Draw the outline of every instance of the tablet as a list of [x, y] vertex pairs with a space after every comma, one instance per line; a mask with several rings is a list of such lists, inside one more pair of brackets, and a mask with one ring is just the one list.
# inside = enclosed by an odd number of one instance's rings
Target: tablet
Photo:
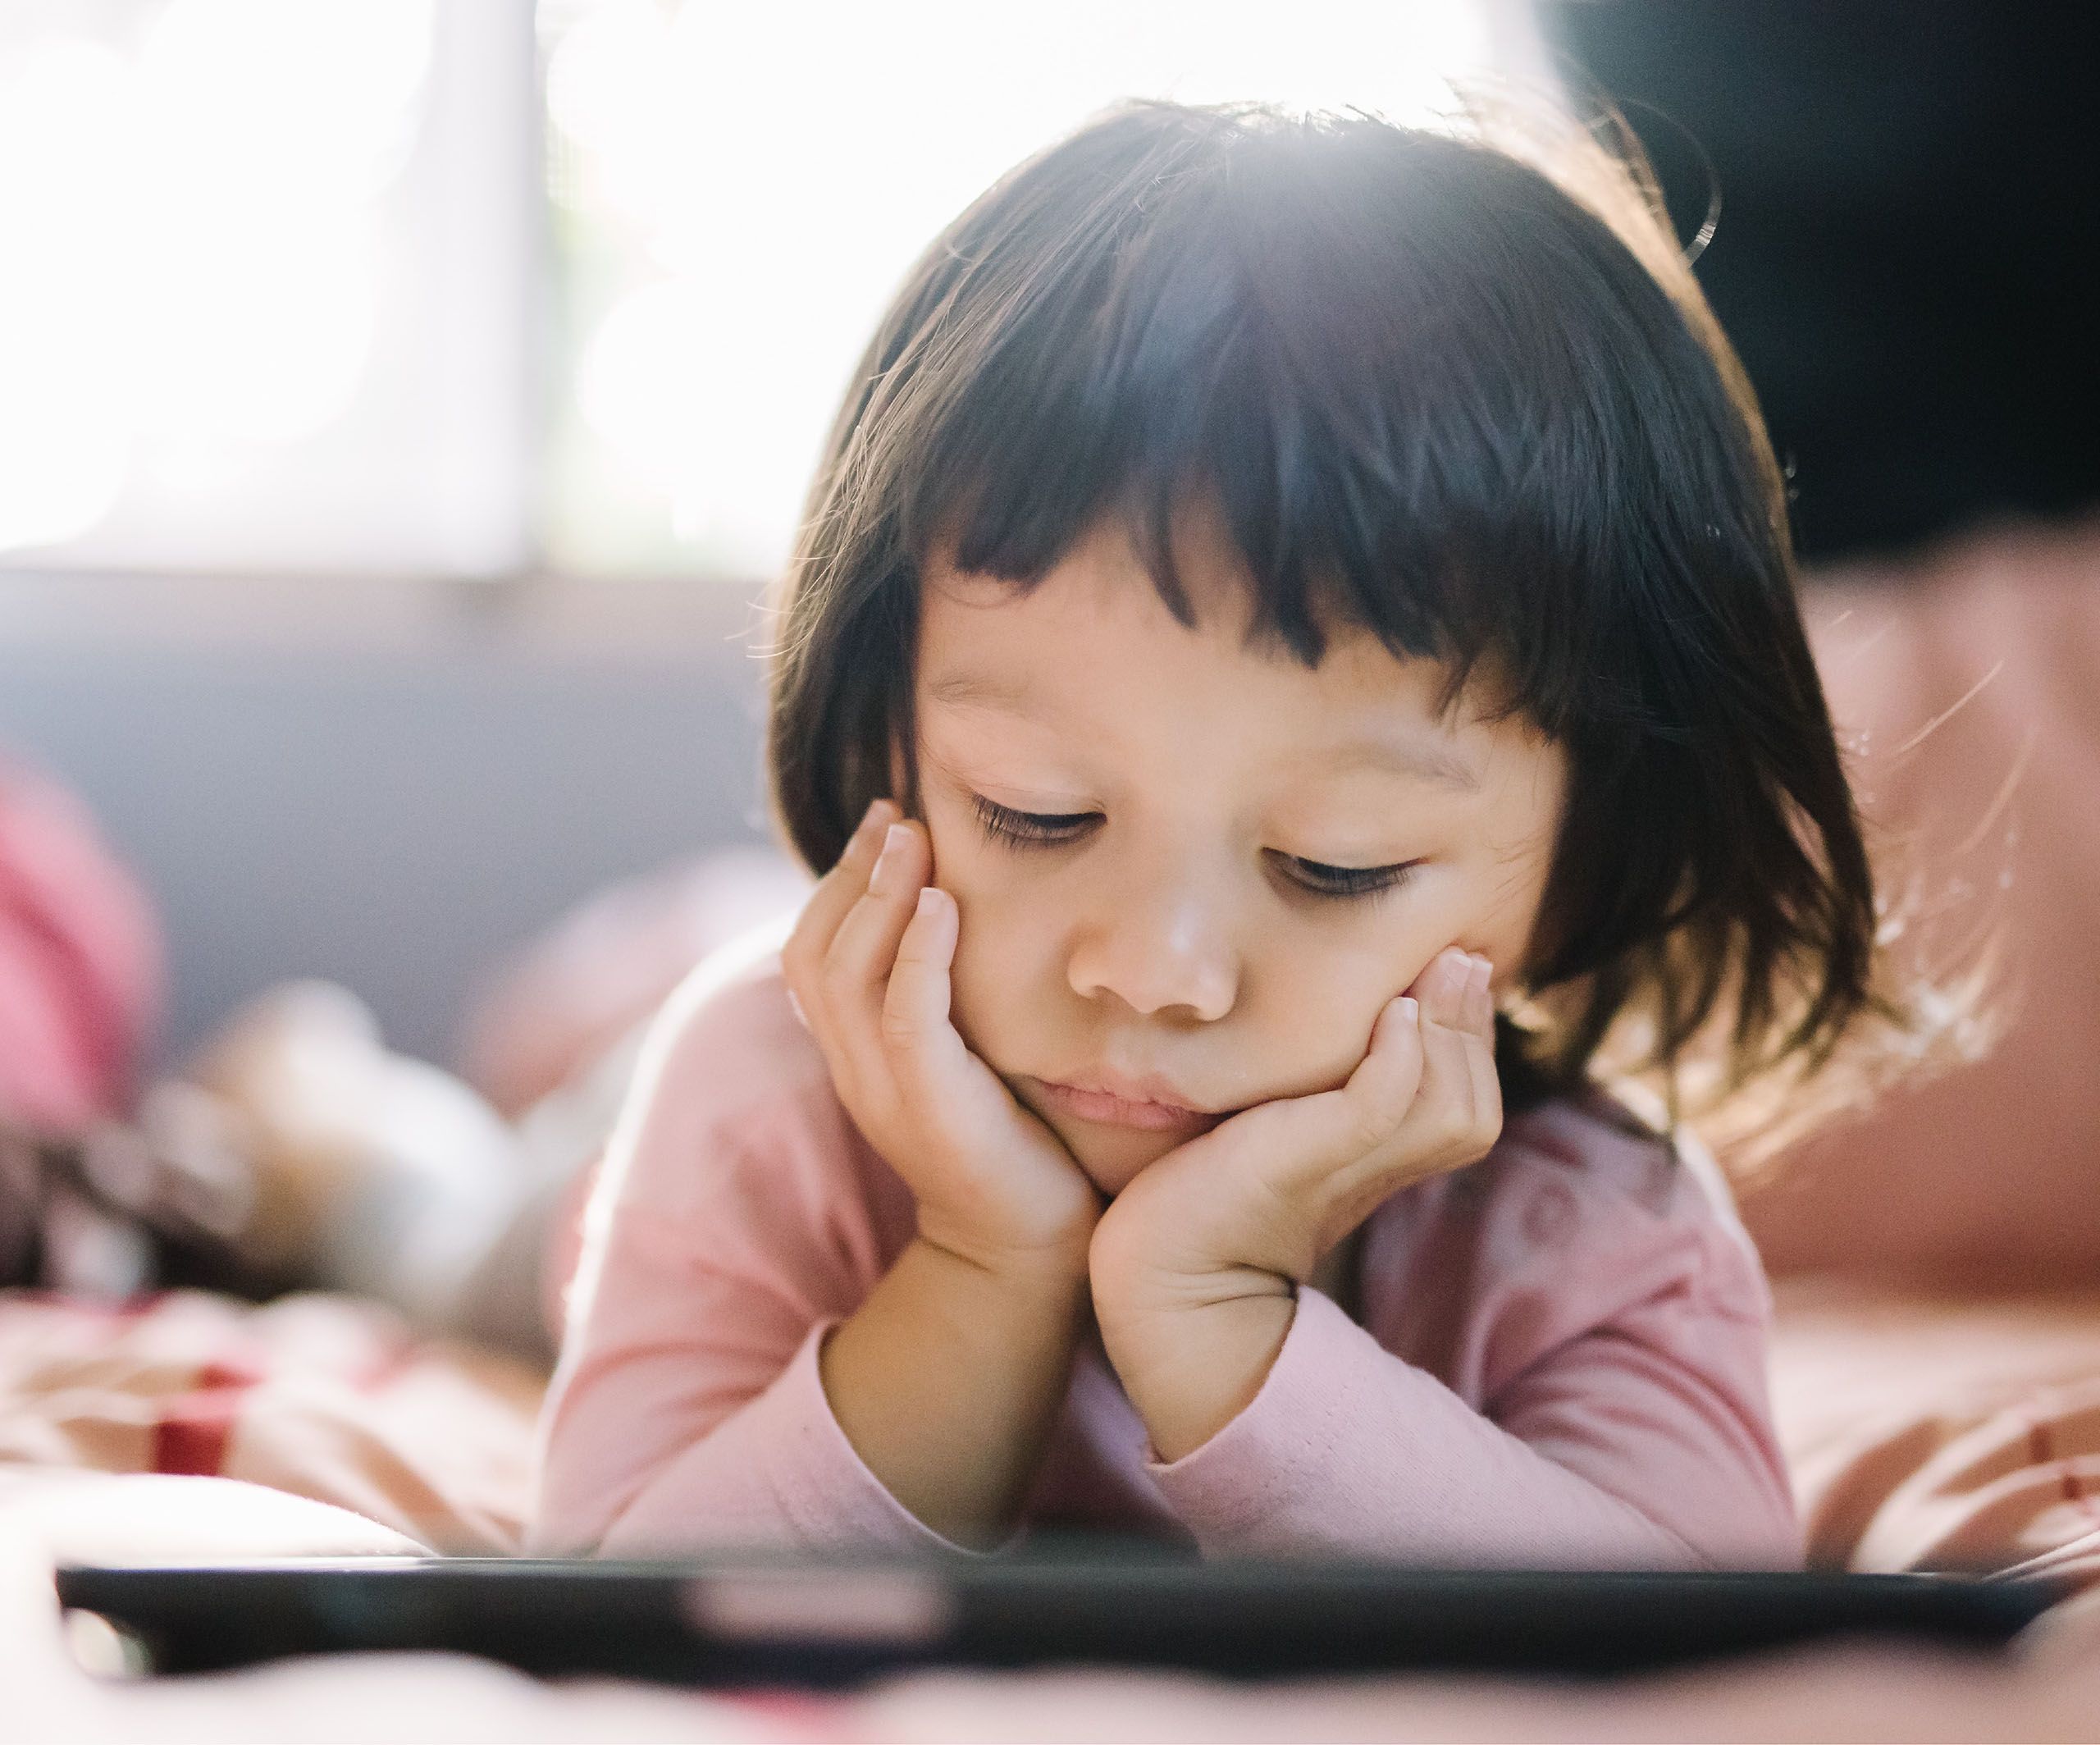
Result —
[[914, 1667], [1015, 1669], [1080, 1662], [1253, 1678], [1427, 1670], [1586, 1676], [1628, 1673], [1847, 1635], [1988, 1648], [2002, 1645], [2061, 1595], [2054, 1585], [1909, 1574], [1436, 1571], [1372, 1565], [1017, 1556], [934, 1562], [704, 1560], [671, 1563], [372, 1559], [203, 1567], [69, 1567], [57, 1574], [61, 1605], [100, 1615], [141, 1647], [153, 1671], [171, 1674], [222, 1669], [282, 1656], [345, 1651], [451, 1651], [482, 1656], [543, 1676], [614, 1675], [696, 1685], [833, 1687]]

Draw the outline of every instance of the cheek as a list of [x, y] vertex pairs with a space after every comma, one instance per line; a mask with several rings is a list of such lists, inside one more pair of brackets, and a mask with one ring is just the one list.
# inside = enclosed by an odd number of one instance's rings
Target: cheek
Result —
[[1106, 1197], [1113, 1198], [1153, 1163], [1178, 1148], [1182, 1142], [1178, 1137], [1142, 1132], [1060, 1130], [1058, 1134], [1085, 1175]]
[[1057, 991], [1056, 919], [1042, 902], [1030, 902], [1017, 881], [984, 877], [983, 868], [954, 856], [937, 866], [936, 881], [956, 900], [960, 920], [957, 948], [952, 971], [952, 1014], [958, 1030], [996, 1068], [1018, 1067], [1013, 1050], [1028, 1032], [1030, 1019]]
[[1489, 956], [1500, 975], [1515, 971], [1525, 940], [1526, 911], [1482, 898], [1493, 884], [1476, 870], [1454, 866], [1439, 886], [1395, 897], [1383, 909], [1354, 920], [1340, 918], [1331, 934], [1315, 927], [1267, 957], [1261, 980], [1267, 994], [1250, 1012], [1249, 1089], [1267, 1097], [1308, 1094], [1338, 1086], [1363, 1059], [1372, 1028], [1386, 1003], [1408, 989], [1441, 950], [1453, 945]]
[[1387, 1003], [1406, 989], [1424, 952], [1400, 940], [1369, 942], [1350, 949], [1321, 948], [1317, 942], [1277, 957], [1267, 967], [1265, 996], [1246, 1014], [1251, 1023], [1240, 1052], [1247, 1068], [1243, 1100], [1251, 1102], [1313, 1094], [1340, 1086], [1363, 1060], [1374, 1023]]
[[1493, 985], [1498, 993], [1521, 984], [1544, 892], [1547, 861], [1542, 853], [1486, 869], [1479, 879], [1483, 895], [1453, 935], [1453, 941], [1464, 949], [1486, 956], [1494, 966]]

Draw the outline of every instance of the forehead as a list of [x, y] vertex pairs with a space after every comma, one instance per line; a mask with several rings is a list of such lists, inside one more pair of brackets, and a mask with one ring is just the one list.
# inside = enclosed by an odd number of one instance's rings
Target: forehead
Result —
[[1468, 693], [1450, 702], [1445, 670], [1434, 660], [1398, 659], [1367, 632], [1338, 631], [1318, 664], [1309, 666], [1269, 638], [1250, 638], [1252, 583], [1235, 550], [1211, 526], [1176, 530], [1176, 567], [1196, 621], [1186, 625], [1173, 616], [1130, 539], [1112, 523], [1090, 532], [1032, 588], [960, 573], [938, 558], [926, 566], [916, 684], [922, 725], [956, 736], [1077, 739], [1089, 753], [1108, 758], [1121, 751], [1186, 762], [1251, 760], [1317, 764], [1323, 772], [1359, 767], [1458, 788], [1478, 788], [1495, 743], [1514, 724], [1486, 720]]

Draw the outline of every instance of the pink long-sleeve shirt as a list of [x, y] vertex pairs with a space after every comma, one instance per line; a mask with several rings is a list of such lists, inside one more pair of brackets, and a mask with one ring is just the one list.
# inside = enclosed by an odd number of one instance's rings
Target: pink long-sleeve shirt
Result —
[[[1380, 1557], [1440, 1566], [1788, 1566], [1801, 1555], [1788, 1482], [1769, 1423], [1764, 1367], [1769, 1301], [1757, 1263], [1709, 1165], [1696, 1168], [1603, 1103], [1550, 1104], [1511, 1120], [1487, 1158], [1395, 1195], [1372, 1216], [1360, 1245], [1359, 1323], [1317, 1290], [1300, 1289], [1293, 1326], [1257, 1398], [1201, 1448], [1164, 1464], [1097, 1345], [1078, 1355], [1066, 1406], [1026, 1513], [1030, 1526], [1128, 1531], [1193, 1541], [1205, 1554]], [[538, 1550], [641, 1555], [736, 1545], [819, 1551], [915, 1551], [945, 1544], [894, 1499], [856, 1455], [829, 1407], [817, 1363], [824, 1333], [861, 1304], [914, 1234], [912, 1195], [853, 1127], [773, 961], [733, 975], [701, 973], [660, 1019], [591, 1207], [561, 1361], [543, 1418]]]

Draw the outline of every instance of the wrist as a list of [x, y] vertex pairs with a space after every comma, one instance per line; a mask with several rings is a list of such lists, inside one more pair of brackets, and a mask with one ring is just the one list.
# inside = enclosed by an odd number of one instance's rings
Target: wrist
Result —
[[1264, 1275], [1244, 1281], [1246, 1288], [1235, 1295], [1222, 1279], [1216, 1293], [1179, 1302], [1135, 1302], [1097, 1311], [1104, 1351], [1147, 1428], [1153, 1453], [1164, 1464], [1180, 1459], [1208, 1441], [1253, 1403], [1294, 1325], [1298, 1304], [1290, 1281]]
[[989, 1235], [921, 1208], [914, 1245], [938, 1264], [954, 1269], [1001, 1288], [1051, 1300], [1084, 1297], [1092, 1225], [1022, 1239]]
[[1092, 1231], [1088, 1262], [1090, 1287], [1097, 1315], [1102, 1322], [1190, 1312], [1253, 1296], [1290, 1298], [1294, 1287], [1291, 1275], [1250, 1245], [1230, 1240], [1232, 1231], [1207, 1227], [1212, 1221], [1188, 1216], [1179, 1208], [1145, 1194], [1143, 1178], [1112, 1204]]
[[1295, 1320], [1296, 1289], [1290, 1277], [1262, 1266], [1220, 1259], [1208, 1245], [1174, 1242], [1155, 1221], [1120, 1215], [1131, 1209], [1119, 1200], [1098, 1227], [1090, 1252], [1089, 1286], [1104, 1351], [1145, 1424], [1157, 1457], [1171, 1463], [1198, 1448], [1239, 1414], [1257, 1396]]
[[1296, 1287], [1290, 1278], [1257, 1268], [1233, 1265], [1198, 1272], [1170, 1272], [1154, 1268], [1111, 1269], [1096, 1263], [1088, 1281], [1094, 1315], [1107, 1341], [1122, 1340], [1128, 1345], [1175, 1341], [1195, 1329], [1270, 1324], [1279, 1317], [1287, 1322], [1296, 1302]]
[[819, 1351], [819, 1376], [837, 1424], [870, 1472], [908, 1512], [952, 1542], [988, 1549], [1004, 1542], [1017, 1520], [1067, 1395], [1071, 1363], [1084, 1324], [1084, 1275], [1066, 1277], [1037, 1257], [1019, 1270], [998, 1271], [915, 1236], [861, 1305], [833, 1331]]

